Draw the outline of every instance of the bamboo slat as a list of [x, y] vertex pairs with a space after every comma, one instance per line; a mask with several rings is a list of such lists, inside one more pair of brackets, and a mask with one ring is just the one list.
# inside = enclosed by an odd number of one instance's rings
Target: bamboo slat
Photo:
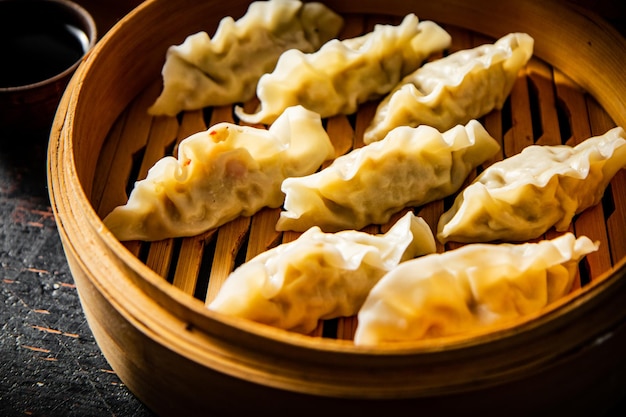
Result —
[[210, 303], [215, 297], [221, 286], [236, 265], [236, 257], [241, 248], [250, 226], [250, 218], [241, 217], [221, 227], [218, 232], [217, 243], [209, 283], [209, 287], [206, 297], [206, 304]]
[[[622, 169], [615, 177], [608, 188], [601, 206], [607, 210], [603, 216], [606, 220], [606, 224], [608, 232], [609, 240], [607, 247], [610, 248], [611, 262], [616, 263], [626, 255], [626, 210], [624, 203], [626, 203], [626, 173]], [[598, 135], [614, 126], [614, 122], [610, 117], [598, 103], [590, 97], [586, 96], [587, 107], [591, 130], [591, 135]]]

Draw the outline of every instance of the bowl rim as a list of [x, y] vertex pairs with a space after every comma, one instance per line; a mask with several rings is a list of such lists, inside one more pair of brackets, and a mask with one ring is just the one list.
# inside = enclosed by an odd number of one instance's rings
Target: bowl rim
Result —
[[[47, 3], [59, 8], [64, 12], [68, 12], [81, 21], [87, 37], [88, 43], [84, 52], [81, 57], [63, 71], [45, 79], [27, 84], [16, 86], [4, 87], [0, 86], [0, 94], [7, 93], [17, 93], [42, 87], [52, 84], [66, 77], [74, 72], [77, 68], [87, 57], [96, 44], [98, 35], [97, 26], [93, 17], [83, 6], [70, 0], [28, 0], [34, 3]], [[16, 3], [20, 0], [2, 0], [0, 3]]]

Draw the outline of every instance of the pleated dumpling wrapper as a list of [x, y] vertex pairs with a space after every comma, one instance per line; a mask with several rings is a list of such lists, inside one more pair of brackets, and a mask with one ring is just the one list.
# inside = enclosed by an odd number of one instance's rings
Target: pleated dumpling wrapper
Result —
[[417, 128], [401, 127], [394, 130], [383, 140], [354, 150], [334, 160], [332, 164], [320, 171], [308, 176], [286, 179], [282, 186], [285, 196], [284, 208], [277, 223], [277, 230], [290, 230], [303, 231], [316, 224], [327, 233], [344, 229], [359, 229], [370, 224], [384, 224], [397, 212], [406, 207], [417, 206], [451, 195], [459, 189], [471, 171], [501, 150], [498, 142], [492, 138], [480, 123], [474, 120], [463, 126], [459, 125], [443, 134], [431, 127], [421, 126]]
[[311, 228], [294, 241], [282, 244], [255, 257], [234, 270], [226, 280], [216, 297], [208, 306], [212, 310], [228, 315], [240, 317], [284, 329], [308, 334], [315, 329], [319, 320], [355, 315], [372, 287], [382, 276], [402, 262], [422, 255], [435, 252], [435, 241], [430, 228], [423, 219], [408, 212], [384, 234], [374, 235], [365, 232], [350, 230], [332, 234], [323, 232], [317, 227]]
[[375, 346], [387, 343], [399, 343], [460, 334], [478, 330], [488, 330], [488, 326], [499, 324], [521, 317], [540, 313], [543, 308], [569, 292], [577, 272], [577, 264], [584, 256], [597, 250], [599, 245], [585, 236], [577, 238], [570, 232], [551, 240], [520, 244], [493, 244], [483, 243], [471, 244], [442, 253], [428, 255], [403, 263], [383, 277], [373, 288], [358, 314], [358, 324], [355, 335], [355, 345]]
[[242, 107], [236, 107], [235, 111], [238, 117], [248, 123], [271, 123], [287, 107], [299, 104], [318, 113], [324, 118], [339, 114], [350, 114], [355, 112], [360, 104], [383, 96], [393, 89], [402, 77], [418, 68], [427, 57], [436, 52], [440, 52], [450, 45], [452, 37], [443, 29], [432, 21], [420, 22], [414, 14], [408, 14], [399, 26], [377, 24], [373, 31], [359, 37], [343, 40], [333, 39], [324, 44], [318, 51], [307, 54], [294, 49], [287, 51], [281, 55], [273, 71], [260, 77], [256, 93], [260, 103], [258, 111], [252, 114], [245, 113]]
[[438, 224], [437, 238], [443, 243], [450, 241], [465, 242], [510, 241], [524, 241], [537, 238], [554, 226], [557, 231], [566, 231], [575, 215], [599, 203], [610, 181], [619, 170], [626, 167], [626, 136], [622, 127], [615, 127], [603, 135], [589, 138], [573, 147], [565, 145], [548, 146], [534, 145], [527, 147], [520, 153], [491, 165], [457, 196], [451, 208], [440, 217]]
[[244, 16], [236, 21], [229, 15], [221, 20], [213, 38], [203, 31], [188, 36], [182, 44], [170, 46], [162, 71], [163, 81], [163, 91], [149, 110], [151, 114], [173, 116], [183, 110], [194, 110], [209, 106], [227, 105], [248, 100], [254, 97], [256, 86], [260, 77], [274, 68], [279, 57], [284, 51], [293, 48], [307, 52], [312, 52], [337, 35], [343, 25], [343, 18], [324, 5], [316, 2], [305, 3], [294, 0], [271, 0], [252, 2]]
[[158, 161], [149, 171], [146, 178], [136, 182], [126, 204], [117, 207], [104, 219], [104, 223], [119, 240], [159, 240], [172, 237], [192, 236], [222, 225], [240, 216], [251, 216], [264, 207], [280, 207], [285, 197], [280, 188], [284, 178], [309, 174], [316, 171], [325, 160], [334, 157], [334, 149], [322, 125], [319, 115], [300, 106], [287, 109], [268, 130], [228, 123], [218, 123], [206, 131], [197, 133], [183, 140], [178, 146], [178, 158], [167, 156]]
[[501, 109], [510, 93], [520, 70], [533, 55], [534, 39], [525, 33], [511, 33], [499, 39], [493, 44], [485, 44], [472, 49], [458, 51], [443, 58], [429, 62], [407, 76], [379, 103], [372, 121], [364, 133], [364, 142], [369, 143], [380, 140], [395, 127], [405, 125], [414, 127], [423, 124], [431, 126], [443, 131], [455, 126], [483, 116], [495, 109]]

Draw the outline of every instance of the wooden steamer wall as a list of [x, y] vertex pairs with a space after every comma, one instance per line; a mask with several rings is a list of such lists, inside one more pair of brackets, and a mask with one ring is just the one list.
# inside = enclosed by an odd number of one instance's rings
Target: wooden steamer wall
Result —
[[[626, 387], [625, 332], [626, 172], [621, 170], [607, 190], [602, 203], [577, 217], [571, 231], [601, 241], [601, 249], [581, 262], [579, 279], [571, 294], [541, 314], [488, 332], [385, 348], [357, 348], [351, 343], [357, 319], [345, 318], [323, 322], [312, 335], [299, 335], [215, 314], [204, 309], [233, 268], [262, 251], [298, 236], [292, 232], [279, 233], [273, 229], [280, 209], [266, 209], [251, 218], [241, 218], [199, 236], [154, 242], [117, 242], [100, 221], [116, 205], [123, 204], [134, 181], [142, 178], [157, 159], [174, 152], [179, 141], [220, 121], [236, 122], [230, 106], [183, 113], [175, 118], [147, 116], [146, 110], [161, 90], [160, 71], [167, 46], [180, 43], [187, 35], [203, 29], [212, 34], [221, 16], [244, 14], [247, 1], [210, 2], [149, 0], [113, 28], [80, 67], [64, 97], [53, 128], [49, 157], [50, 193], [64, 246], [90, 327], [109, 362], [127, 386], [152, 409], [163, 415], [236, 414], [243, 412], [286, 409], [297, 415], [386, 414], [408, 410], [445, 413], [467, 410], [492, 415], [525, 415], [540, 408], [584, 416], [610, 406]], [[617, 125], [626, 126], [626, 41], [599, 19], [558, 3], [473, 1], [407, 2], [399, 1], [327, 2], [347, 19], [341, 38], [356, 36], [372, 29], [375, 23], [398, 23], [405, 14], [414, 12], [423, 20], [432, 19], [444, 26], [453, 37], [452, 51], [490, 42], [511, 31], [525, 31], [535, 38], [535, 56], [520, 75], [504, 108], [481, 119], [492, 136], [501, 141], [503, 153], [482, 166], [514, 154], [530, 144], [574, 144]], [[362, 134], [374, 112], [375, 102], [362, 106], [356, 115], [334, 117], [323, 121], [339, 155], [362, 145]], [[414, 209], [434, 228], [440, 215], [452, 202], [451, 198]], [[366, 228], [371, 232], [386, 231], [386, 226]]]

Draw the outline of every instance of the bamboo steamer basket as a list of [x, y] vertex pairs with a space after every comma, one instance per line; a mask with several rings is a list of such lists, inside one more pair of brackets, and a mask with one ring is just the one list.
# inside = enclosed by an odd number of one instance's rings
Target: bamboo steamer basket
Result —
[[[266, 210], [195, 237], [148, 243], [117, 241], [100, 220], [116, 205], [126, 202], [126, 188], [164, 154], [171, 154], [177, 141], [217, 121], [233, 119], [231, 108], [204, 109], [173, 118], [148, 116], [145, 111], [161, 90], [160, 72], [168, 46], [181, 43], [187, 35], [202, 30], [212, 34], [222, 16], [241, 17], [248, 6], [246, 1], [149, 0], [124, 18], [99, 43], [81, 65], [62, 99], [51, 134], [48, 165], [50, 197], [64, 248], [90, 328], [111, 366], [134, 395], [160, 415], [239, 415], [250, 412], [308, 416], [358, 414], [366, 416], [404, 412], [444, 413], [464, 412], [511, 416], [555, 412], [594, 416], [608, 409], [626, 390], [626, 308], [626, 174], [623, 169], [610, 184], [602, 203], [574, 219], [574, 231], [601, 242], [601, 250], [581, 263], [580, 280], [570, 294], [536, 315], [468, 335], [374, 348], [353, 346], [354, 317], [325, 322], [313, 335], [301, 335], [215, 314], [204, 307], [234, 266], [269, 247], [296, 237], [273, 231], [279, 210]], [[454, 50], [494, 40], [509, 32], [524, 31], [535, 38], [535, 56], [520, 75], [506, 107], [483, 118], [484, 125], [503, 145], [505, 155], [511, 155], [531, 143], [548, 143], [554, 136], [572, 143], [626, 123], [626, 41], [597, 16], [566, 3], [537, 1], [446, 0], [427, 2], [392, 0], [385, 1], [327, 1], [329, 7], [348, 18], [343, 37], [355, 36], [380, 22], [393, 22], [410, 12], [439, 23], [452, 33]], [[351, 119], [341, 115], [328, 121], [340, 153], [360, 145], [359, 136], [374, 107], [366, 105]], [[432, 226], [443, 208], [440, 201], [423, 207], [419, 212]]]

